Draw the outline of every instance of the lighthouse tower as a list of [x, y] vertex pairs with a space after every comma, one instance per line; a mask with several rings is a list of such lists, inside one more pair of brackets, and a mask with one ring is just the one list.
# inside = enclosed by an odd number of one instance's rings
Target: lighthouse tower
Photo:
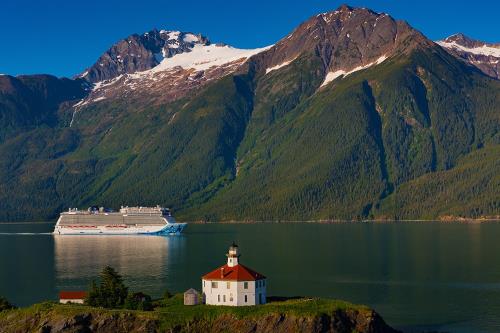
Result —
[[227, 255], [227, 264], [212, 271], [202, 277], [202, 282], [203, 298], [206, 304], [214, 305], [237, 306], [245, 306], [262, 304], [266, 304], [266, 277], [239, 263], [240, 252], [237, 245], [233, 242], [229, 249]]
[[227, 266], [229, 267], [233, 267], [238, 265], [239, 263], [239, 258], [240, 256], [238, 246], [233, 242], [229, 249], [228, 253], [226, 255], [228, 259], [227, 262]]

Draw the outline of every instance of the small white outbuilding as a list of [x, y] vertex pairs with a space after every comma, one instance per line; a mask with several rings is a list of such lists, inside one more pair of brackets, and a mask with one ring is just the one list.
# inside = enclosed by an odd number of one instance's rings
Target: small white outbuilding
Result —
[[192, 288], [191, 288], [184, 292], [184, 305], [195, 305], [199, 304], [199, 295], [198, 291]]
[[202, 277], [202, 283], [203, 297], [206, 304], [213, 305], [238, 306], [245, 306], [262, 304], [266, 304], [266, 277], [239, 263], [240, 256], [238, 246], [233, 243], [230, 247], [227, 256], [227, 264], [208, 273]]

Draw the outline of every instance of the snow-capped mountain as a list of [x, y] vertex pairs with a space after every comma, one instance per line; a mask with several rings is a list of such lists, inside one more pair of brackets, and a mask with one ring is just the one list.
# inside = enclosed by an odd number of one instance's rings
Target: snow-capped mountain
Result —
[[79, 77], [83, 78], [90, 82], [98, 82], [111, 79], [123, 74], [132, 73], [147, 70], [156, 66], [165, 58], [171, 57], [177, 54], [188, 52], [196, 45], [209, 45], [209, 40], [200, 34], [195, 34], [188, 32], [170, 31], [154, 29], [141, 35], [134, 34], [116, 43], [99, 58], [96, 63], [82, 73]]
[[204, 36], [187, 32], [155, 30], [139, 35], [135, 34], [118, 42], [99, 58], [95, 64], [79, 76], [93, 83], [94, 87], [89, 95], [75, 106], [77, 110], [92, 103], [117, 98], [126, 98], [129, 102], [142, 101], [147, 97], [149, 103], [161, 103], [174, 100], [184, 96], [192, 89], [236, 71], [251, 57], [256, 71], [265, 74], [278, 70], [290, 64], [306, 51], [315, 50], [321, 56], [323, 64], [323, 86], [336, 79], [381, 63], [397, 53], [406, 52], [418, 45], [429, 46], [431, 42], [403, 21], [398, 21], [384, 13], [377, 13], [365, 8], [355, 8], [344, 5], [336, 10], [314, 16], [299, 26], [291, 33], [274, 45], [255, 49], [239, 49], [223, 44], [213, 44]]
[[190, 90], [235, 71], [239, 66], [251, 56], [268, 48], [248, 49], [239, 49], [223, 44], [212, 44], [205, 36], [178, 31], [154, 30], [140, 35], [133, 35], [117, 43], [98, 59], [96, 63], [79, 76], [93, 83], [93, 88], [88, 96], [75, 105], [76, 111], [89, 104], [115, 98], [126, 98], [132, 103], [136, 100], [142, 101], [146, 98], [153, 103], [167, 102], [182, 97]]
[[458, 33], [436, 43], [441, 46], [457, 57], [478, 68], [485, 74], [495, 78], [500, 79], [500, 44], [487, 43], [469, 38], [463, 34]]

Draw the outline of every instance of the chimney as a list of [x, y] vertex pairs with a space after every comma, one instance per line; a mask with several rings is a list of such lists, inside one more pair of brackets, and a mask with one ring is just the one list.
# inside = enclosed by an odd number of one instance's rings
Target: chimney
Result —
[[224, 278], [224, 267], [221, 267], [221, 278]]

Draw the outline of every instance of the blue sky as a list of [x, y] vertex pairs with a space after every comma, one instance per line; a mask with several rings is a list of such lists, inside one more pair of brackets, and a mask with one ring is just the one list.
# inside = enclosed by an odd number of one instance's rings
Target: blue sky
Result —
[[231, 0], [182, 1], [136, 0], [131, 2], [124, 0], [2, 0], [0, 7], [0, 73], [15, 75], [21, 74], [48, 73], [60, 76], [72, 76], [91, 64], [116, 41], [133, 33], [142, 33], [153, 28], [199, 32], [207, 36], [214, 42], [224, 42], [240, 48], [252, 48], [272, 44], [287, 34], [300, 23], [315, 14], [335, 9], [343, 2], [353, 6], [367, 7], [379, 12], [386, 12], [398, 19], [403, 19], [432, 39], [440, 39], [457, 32], [462, 32], [474, 38], [500, 43], [500, 28], [499, 23], [500, 1], [489, 1], [415, 0], [411, 1], [399, 0], [332, 1], [312, 0]]

